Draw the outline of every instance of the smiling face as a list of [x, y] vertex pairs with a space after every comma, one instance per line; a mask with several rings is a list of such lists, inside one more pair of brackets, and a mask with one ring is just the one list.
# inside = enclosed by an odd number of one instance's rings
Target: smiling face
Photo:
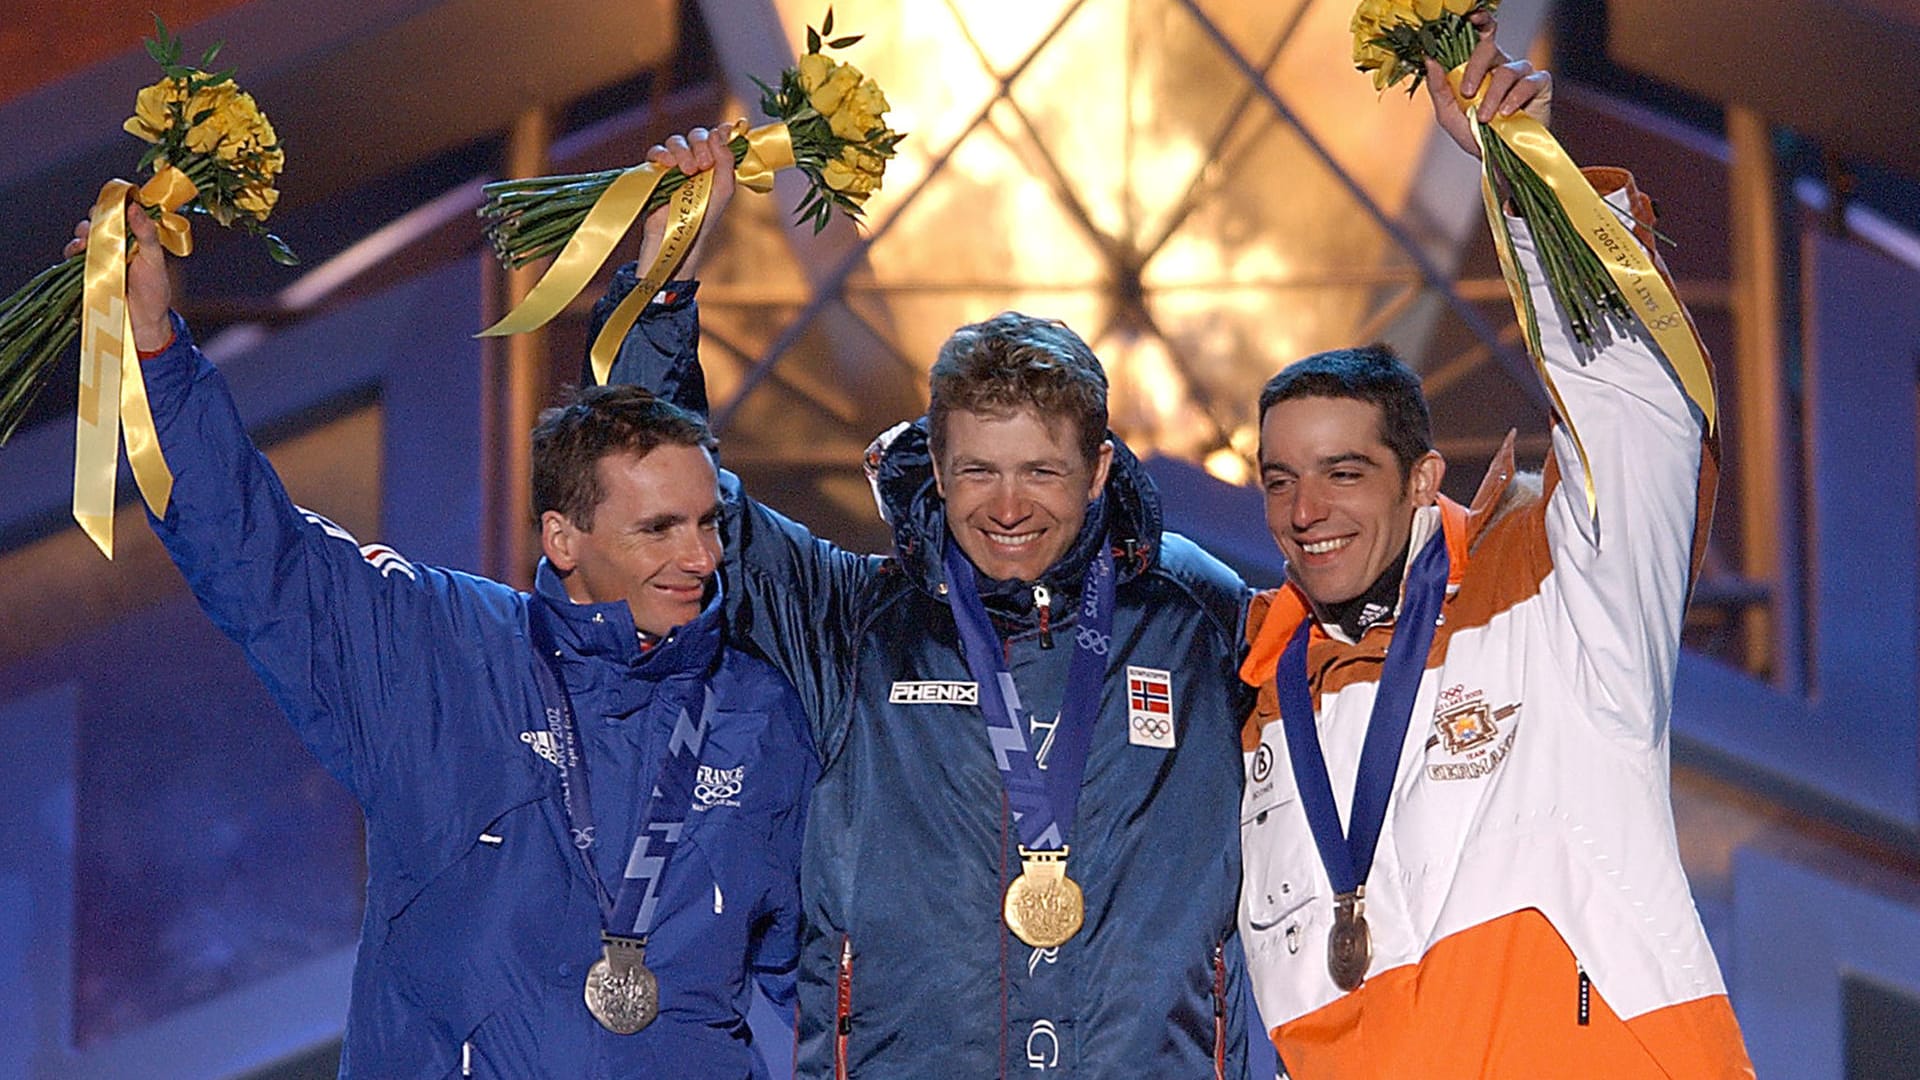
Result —
[[568, 596], [577, 603], [627, 602], [638, 630], [659, 637], [697, 617], [722, 554], [718, 526], [721, 511], [715, 466], [706, 450], [697, 446], [663, 444], [642, 455], [627, 450], [605, 455], [595, 463], [603, 496], [583, 529], [558, 510], [545, 511], [541, 517], [543, 551], [563, 580]]
[[1289, 564], [1290, 576], [1316, 605], [1338, 604], [1361, 595], [1392, 565], [1408, 544], [1415, 510], [1434, 503], [1444, 472], [1444, 460], [1433, 450], [1416, 459], [1404, 480], [1395, 454], [1382, 438], [1383, 410], [1371, 402], [1349, 398], [1309, 396], [1275, 402], [1262, 417], [1260, 463], [1268, 527]]
[[992, 579], [1035, 581], [1067, 552], [1084, 522], [1089, 504], [1103, 490], [1112, 456], [1112, 444], [1104, 441], [1091, 461], [1082, 451], [1071, 420], [1045, 417], [1029, 407], [1006, 413], [980, 413], [958, 410], [946, 415], [944, 434], [934, 462], [936, 482], [945, 502], [949, 531], [976, 568]]

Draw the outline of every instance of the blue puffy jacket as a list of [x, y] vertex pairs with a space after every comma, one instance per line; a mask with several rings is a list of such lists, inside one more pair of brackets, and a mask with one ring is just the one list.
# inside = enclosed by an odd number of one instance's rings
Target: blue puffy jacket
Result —
[[[1052, 635], [1069, 634], [1085, 561], [1110, 547], [1120, 557], [1110, 668], [1072, 835], [1070, 872], [1086, 892], [1085, 929], [1057, 950], [1032, 950], [1002, 927], [1002, 893], [1018, 870], [1017, 843], [979, 708], [954, 698], [953, 684], [973, 684], [941, 586], [945, 507], [934, 491], [924, 429], [915, 425], [893, 441], [880, 462], [880, 492], [895, 530], [895, 557], [857, 556], [813, 537], [801, 526], [728, 490], [728, 617], [733, 634], [749, 637], [793, 679], [807, 706], [824, 767], [811, 804], [804, 856], [799, 1075], [812, 1078], [1049, 1076], [1187, 1078], [1244, 1076], [1243, 960], [1234, 931], [1239, 878], [1240, 721], [1248, 704], [1236, 674], [1244, 587], [1229, 570], [1183, 537], [1161, 531], [1158, 500], [1134, 457], [1118, 441], [1106, 491], [1070, 553], [1043, 576], [1052, 593]], [[651, 305], [625, 342], [612, 380], [647, 384], [685, 404], [704, 405], [696, 310], [684, 299]], [[980, 582], [1023, 702], [1036, 718], [1053, 718], [1063, 695], [1069, 647], [1043, 648], [1029, 586]], [[1173, 750], [1129, 737], [1129, 667], [1168, 677], [1176, 724]], [[1029, 742], [1045, 739], [1045, 723], [1033, 724]], [[610, 302], [633, 281], [622, 272]]]
[[[797, 869], [805, 799], [817, 767], [794, 689], [769, 666], [723, 644], [719, 604], [642, 655], [626, 603], [573, 605], [544, 562], [535, 595], [466, 574], [415, 564], [296, 507], [246, 435], [222, 379], [176, 323], [177, 343], [143, 367], [162, 446], [177, 481], [166, 517], [152, 523], [207, 613], [238, 643], [311, 750], [366, 810], [369, 881], [341, 1074], [367, 1078], [448, 1077], [744, 1078], [763, 1074], [745, 1020], [755, 974], [776, 1000], [791, 997], [798, 922]], [[662, 1015], [637, 1036], [603, 1031], [582, 1004], [584, 972], [599, 955], [600, 914], [593, 885], [569, 840], [529, 644], [529, 619], [544, 623], [587, 744], [596, 806], [648, 791], [679, 711], [699, 708], [710, 684], [718, 702], [685, 839], [668, 868], [647, 960], [661, 982]], [[627, 814], [601, 810], [604, 849], [625, 853], [634, 827]]]

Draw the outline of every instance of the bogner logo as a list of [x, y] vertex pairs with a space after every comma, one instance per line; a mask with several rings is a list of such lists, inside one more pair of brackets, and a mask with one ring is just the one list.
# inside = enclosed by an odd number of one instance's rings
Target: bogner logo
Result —
[[1521, 709], [1517, 702], [1496, 708], [1488, 704], [1480, 690], [1468, 691], [1456, 684], [1441, 693], [1434, 722], [1436, 733], [1429, 745], [1438, 744], [1453, 761], [1427, 765], [1428, 775], [1435, 780], [1470, 780], [1486, 776], [1501, 764], [1510, 751], [1515, 733], [1512, 728], [1502, 726]]
[[889, 700], [891, 704], [948, 704], [978, 706], [978, 688], [975, 682], [943, 681], [897, 681], [892, 683]]

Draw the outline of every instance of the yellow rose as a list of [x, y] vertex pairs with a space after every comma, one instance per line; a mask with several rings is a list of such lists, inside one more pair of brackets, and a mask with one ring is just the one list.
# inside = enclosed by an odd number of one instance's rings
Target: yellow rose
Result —
[[198, 153], [211, 153], [226, 139], [243, 140], [248, 130], [247, 113], [258, 115], [251, 98], [238, 92], [231, 82], [198, 90], [186, 104], [185, 113], [190, 125], [185, 139], [188, 150]]
[[871, 152], [858, 145], [849, 145], [843, 148], [841, 155], [842, 162], [860, 172], [879, 178], [885, 170], [886, 159], [879, 154]]
[[1463, 16], [1470, 14], [1479, 6], [1479, 0], [1442, 0], [1442, 5], [1446, 11]]
[[268, 217], [277, 201], [279, 192], [274, 187], [265, 185], [248, 185], [238, 190], [233, 202], [238, 209], [251, 215], [257, 220], [263, 221]]
[[826, 83], [837, 66], [834, 61], [820, 53], [810, 53], [801, 57], [797, 66], [799, 81], [803, 89], [810, 94]]
[[1415, 12], [1421, 21], [1434, 21], [1439, 19], [1445, 10], [1442, 0], [1415, 0], [1414, 5]]
[[122, 124], [125, 131], [149, 142], [158, 142], [173, 123], [171, 105], [185, 97], [183, 84], [168, 78], [140, 90], [136, 96], [135, 115]]
[[857, 173], [842, 161], [836, 159], [826, 162], [822, 168], [822, 180], [831, 189], [843, 192], [849, 190]]
[[810, 93], [811, 105], [824, 116], [831, 116], [840, 105], [843, 98], [861, 82], [862, 74], [851, 64], [840, 64], [822, 86]]
[[854, 171], [854, 177], [841, 190], [864, 194], [881, 189], [885, 160], [880, 155], [869, 152], [858, 146], [850, 145], [843, 148], [838, 164], [842, 164]]

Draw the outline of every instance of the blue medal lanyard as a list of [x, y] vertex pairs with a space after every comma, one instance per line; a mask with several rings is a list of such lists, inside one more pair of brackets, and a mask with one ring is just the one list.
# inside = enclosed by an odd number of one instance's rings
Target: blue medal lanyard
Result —
[[1044, 771], [1027, 744], [1022, 706], [999, 639], [978, 593], [973, 566], [949, 535], [943, 557], [949, 605], [958, 626], [964, 657], [976, 684], [987, 733], [1023, 848], [1034, 850], [1059, 850], [1068, 844], [1107, 669], [1115, 590], [1113, 561], [1103, 543], [1090, 560], [1082, 582], [1078, 625], [1054, 744]]
[[1358, 766], [1347, 830], [1343, 833], [1314, 719], [1314, 701], [1307, 674], [1307, 647], [1313, 619], [1304, 619], [1279, 660], [1276, 683], [1291, 767], [1309, 825], [1336, 897], [1350, 896], [1367, 882], [1399, 766], [1399, 758], [1446, 593], [1450, 562], [1443, 532], [1437, 530], [1408, 568], [1404, 597], [1383, 667]]
[[610, 896], [594, 864], [595, 820], [576, 719], [558, 671], [558, 654], [538, 615], [530, 611], [528, 620], [537, 654], [535, 668], [548, 729], [554, 737], [561, 763], [562, 800], [571, 836], [595, 888], [606, 932], [644, 942], [653, 928], [663, 875], [681, 840], [690, 809], [702, 751], [715, 707], [711, 687], [705, 687], [700, 715], [696, 718], [683, 709], [678, 717], [645, 812], [636, 831], [631, 852], [617, 895]]

